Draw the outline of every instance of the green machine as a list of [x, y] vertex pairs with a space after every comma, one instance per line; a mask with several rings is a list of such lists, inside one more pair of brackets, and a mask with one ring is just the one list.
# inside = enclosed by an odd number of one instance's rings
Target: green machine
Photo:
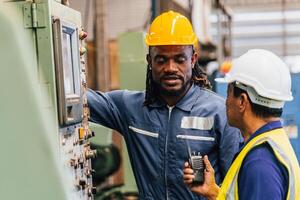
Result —
[[[144, 32], [125, 32], [118, 37], [119, 50], [120, 60], [120, 83], [121, 89], [136, 90], [140, 91], [145, 90], [146, 74], [146, 70], [147, 66], [146, 57], [147, 49], [144, 42]], [[125, 173], [125, 186], [121, 189], [124, 191], [137, 191], [137, 187], [132, 170], [127, 151], [123, 152]], [[124, 147], [125, 145], [124, 141], [123, 143]]]
[[9, 0], [0, 2], [0, 38], [1, 66], [0, 81], [1, 93], [0, 104], [1, 138], [0, 150], [1, 154], [0, 177], [0, 199], [11, 200], [19, 199], [32, 200], [61, 200], [65, 199], [76, 200], [87, 200], [92, 199], [96, 190], [92, 183], [92, 175], [91, 158], [96, 157], [96, 151], [90, 148], [90, 139], [95, 134], [89, 129], [87, 101], [85, 96], [86, 84], [83, 39], [87, 36], [81, 27], [81, 17], [80, 13], [64, 5], [60, 1], [48, 0], [39, 0], [25, 1]]
[[120, 50], [119, 49], [120, 61], [120, 83], [121, 89], [136, 90], [140, 91], [145, 90], [146, 74], [146, 70], [147, 64], [146, 59], [147, 49], [144, 43], [144, 32], [125, 32], [118, 37], [118, 42]]

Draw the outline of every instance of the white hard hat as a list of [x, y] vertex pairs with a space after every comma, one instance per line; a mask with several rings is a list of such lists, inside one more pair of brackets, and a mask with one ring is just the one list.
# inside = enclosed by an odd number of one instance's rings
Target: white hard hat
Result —
[[214, 79], [218, 82], [223, 82], [228, 83], [235, 82], [239, 83], [236, 86], [242, 89], [246, 90], [252, 102], [260, 105], [272, 108], [282, 108], [285, 101], [290, 101], [294, 99], [291, 92], [291, 78], [289, 70], [285, 63], [277, 56], [271, 52], [266, 50], [260, 49], [252, 49], [247, 52], [238, 58], [233, 60], [231, 69], [225, 76], [224, 78], [220, 78]]

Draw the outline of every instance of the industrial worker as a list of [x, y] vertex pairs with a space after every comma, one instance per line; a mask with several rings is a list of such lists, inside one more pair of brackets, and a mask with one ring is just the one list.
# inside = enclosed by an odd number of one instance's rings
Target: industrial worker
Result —
[[208, 159], [209, 155], [204, 157], [205, 169], [204, 175], [205, 180], [203, 185], [196, 185], [192, 183], [194, 178], [193, 171], [186, 161], [184, 171], [184, 181], [190, 187], [193, 192], [204, 195], [209, 199], [228, 200], [234, 199], [247, 200], [279, 200], [283, 199], [296, 200], [300, 200], [300, 172], [298, 162], [287, 135], [282, 126], [280, 119], [285, 101], [290, 101], [293, 99], [291, 91], [291, 79], [289, 71], [287, 67], [282, 60], [271, 52], [266, 50], [257, 49], [253, 49], [233, 61], [231, 71], [223, 78], [216, 79], [216, 81], [224, 82], [228, 83], [228, 87], [226, 104], [228, 121], [229, 124], [240, 129], [244, 139], [244, 144], [236, 156], [222, 184], [221, 188], [215, 183], [214, 172], [211, 163]]
[[90, 120], [116, 130], [122, 134], [125, 140], [139, 193], [139, 199], [143, 200], [174, 199], [201, 199], [202, 197], [192, 193], [183, 181], [182, 167], [188, 156], [187, 144], [193, 152], [209, 155], [216, 174], [216, 179], [219, 183], [224, 177], [241, 140], [238, 129], [228, 126], [226, 117], [225, 100], [211, 91], [204, 88], [210, 86], [207, 78], [196, 63], [197, 55], [193, 49], [193, 45], [197, 42], [197, 38], [188, 19], [180, 14], [172, 11], [159, 15], [151, 25], [145, 41], [149, 48], [146, 82], [146, 91], [140, 92], [136, 91], [113, 91], [105, 93], [89, 91], [87, 95], [90, 112]]

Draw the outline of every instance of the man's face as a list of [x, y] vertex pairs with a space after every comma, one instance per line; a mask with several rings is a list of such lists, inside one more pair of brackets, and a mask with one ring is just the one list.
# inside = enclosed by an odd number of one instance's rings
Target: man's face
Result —
[[231, 126], [236, 127], [238, 127], [239, 122], [239, 118], [238, 105], [238, 97], [235, 97], [233, 91], [234, 86], [232, 84], [228, 84], [227, 91], [226, 108], [226, 112], [228, 120], [228, 124]]
[[191, 84], [192, 71], [192, 67], [196, 61], [197, 55], [193, 53], [192, 46], [174, 45], [169, 45], [167, 46], [155, 46], [150, 48], [150, 56], [148, 56], [148, 63], [151, 64], [152, 70], [152, 75], [155, 85], [159, 90], [163, 96], [172, 96], [183, 95], [189, 88]]

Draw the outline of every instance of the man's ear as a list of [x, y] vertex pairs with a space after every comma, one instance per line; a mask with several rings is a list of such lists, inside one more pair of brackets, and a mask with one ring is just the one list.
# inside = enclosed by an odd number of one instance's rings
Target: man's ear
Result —
[[240, 110], [243, 111], [244, 111], [250, 102], [249, 103], [249, 99], [246, 93], [242, 93], [239, 97], [239, 105], [238, 105]]
[[198, 58], [198, 54], [195, 52], [194, 52], [191, 59], [192, 63], [192, 65], [195, 65], [196, 61], [197, 63]]

